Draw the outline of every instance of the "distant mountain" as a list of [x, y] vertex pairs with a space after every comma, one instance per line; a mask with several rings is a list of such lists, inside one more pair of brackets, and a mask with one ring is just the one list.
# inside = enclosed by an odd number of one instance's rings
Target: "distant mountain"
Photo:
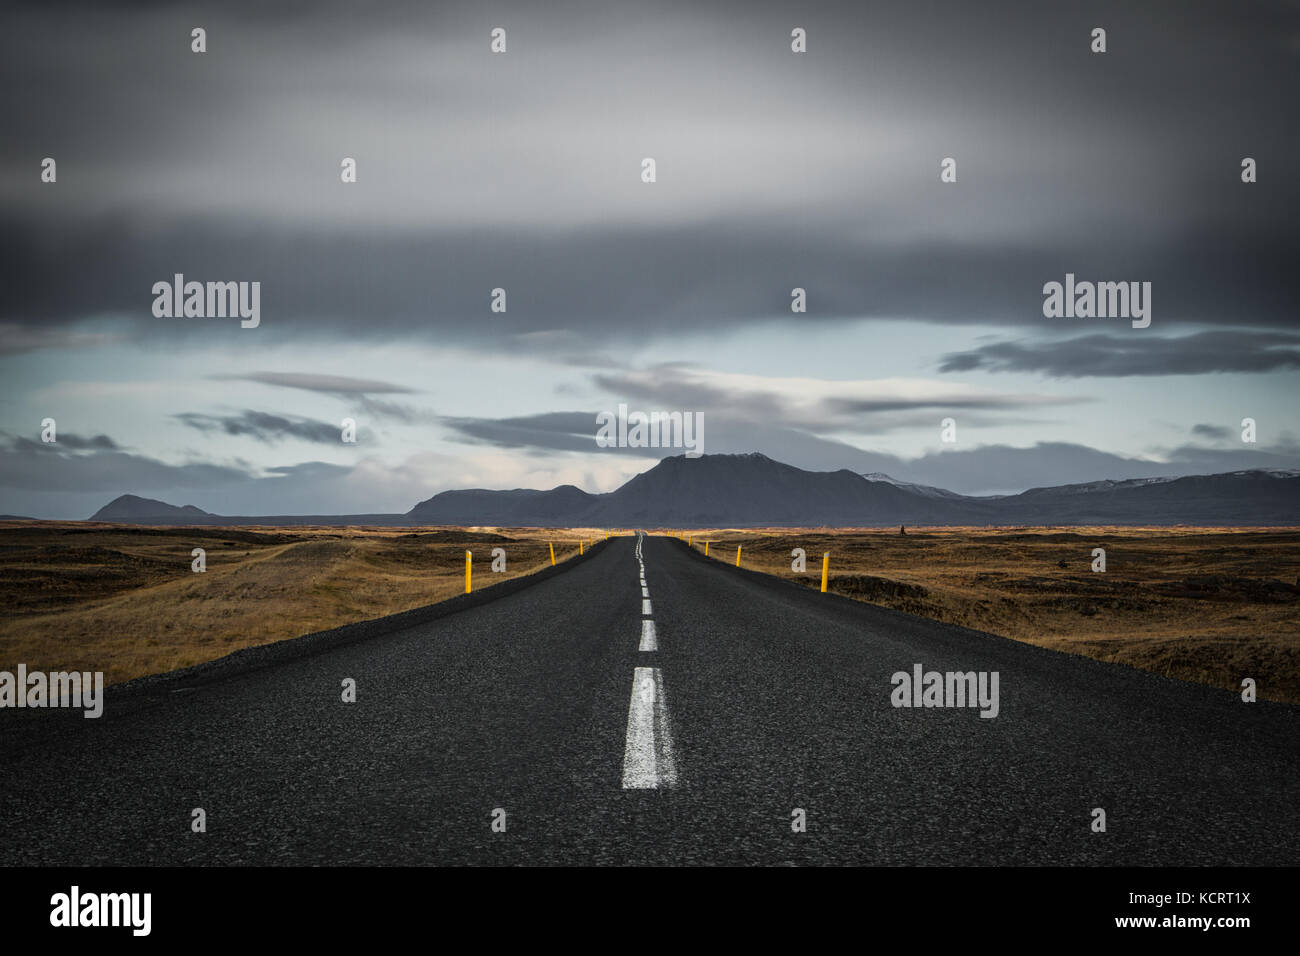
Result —
[[999, 503], [1016, 524], [1109, 524], [1300, 525], [1300, 472], [1264, 469], [1203, 476], [1106, 481], [1035, 489], [1001, 499]]
[[965, 499], [970, 497], [941, 488], [900, 481], [884, 473], [869, 473], [861, 476], [869, 481], [881, 481], [930, 497], [952, 499]]
[[548, 526], [704, 526], [864, 524], [904, 522], [940, 523], [959, 519], [965, 515], [944, 503], [884, 482], [871, 482], [850, 471], [808, 472], [755, 453], [746, 455], [705, 455], [693, 460], [680, 456], [667, 458], [610, 494], [591, 495], [569, 485], [549, 491], [447, 491], [416, 505], [407, 516], [418, 523]]
[[1033, 526], [1050, 525], [1223, 525], [1300, 526], [1300, 471], [1256, 470], [1204, 476], [1115, 480], [1033, 489], [1014, 495], [976, 497], [898, 481], [881, 474], [861, 475], [848, 470], [814, 473], [757, 454], [667, 458], [608, 494], [590, 494], [569, 484], [548, 490], [458, 490], [443, 492], [419, 503], [405, 515], [373, 514], [330, 516], [221, 516], [126, 494], [96, 513], [90, 520], [153, 524], [259, 525], [472, 525], [557, 527], [683, 527], [969, 525]]
[[162, 519], [156, 523], [182, 523], [187, 520], [209, 516], [209, 513], [191, 505], [175, 506], [159, 500], [126, 494], [118, 497], [95, 513], [89, 520], [111, 522], [142, 523], [149, 519]]
[[867, 480], [852, 471], [810, 472], [755, 453], [746, 455], [712, 455], [690, 460], [682, 456], [665, 459], [606, 497], [597, 511], [598, 524], [693, 526], [818, 525], [870, 525], [904, 523], [960, 523], [969, 513], [948, 503], [887, 482]]
[[[522, 526], [571, 526], [582, 523], [576, 519], [589, 513], [598, 499], [606, 496], [592, 495], [571, 485], [564, 485], [547, 491], [520, 489], [500, 491], [478, 489], [446, 491], [417, 504], [406, 516], [416, 524]], [[490, 521], [481, 520], [484, 514], [495, 516]]]
[[972, 497], [942, 489], [898, 481], [882, 474], [860, 475], [850, 471], [809, 472], [757, 454], [667, 458], [610, 494], [590, 495], [568, 485], [551, 491], [458, 491], [442, 493], [415, 506], [407, 517], [418, 523], [544, 526], [673, 527], [966, 525], [1139, 524], [1300, 525], [1300, 473], [1265, 470], [1182, 478], [1133, 479], [1034, 489], [1015, 495]]
[[191, 505], [175, 506], [158, 500], [123, 494], [86, 520], [131, 524], [156, 525], [245, 526], [251, 525], [280, 526], [408, 526], [413, 522], [404, 515], [387, 513], [342, 515], [270, 515], [248, 516], [212, 514]]

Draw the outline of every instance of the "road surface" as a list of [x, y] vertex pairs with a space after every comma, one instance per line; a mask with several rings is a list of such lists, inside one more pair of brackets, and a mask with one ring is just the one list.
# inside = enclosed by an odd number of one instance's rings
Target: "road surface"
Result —
[[[566, 572], [494, 601], [369, 640], [206, 682], [166, 681], [108, 704], [97, 721], [69, 711], [0, 711], [0, 864], [1237, 864], [1300, 864], [1300, 707], [1242, 702], [1236, 695], [1061, 654], [800, 588], [704, 559], [673, 539], [624, 537], [598, 548]], [[999, 709], [994, 719], [973, 708], [895, 708], [891, 674], [924, 670], [999, 673]], [[357, 681], [356, 703], [341, 701], [344, 678]], [[206, 813], [206, 833], [190, 829], [195, 807]], [[1094, 807], [1106, 811], [1106, 832], [1093, 832]]]

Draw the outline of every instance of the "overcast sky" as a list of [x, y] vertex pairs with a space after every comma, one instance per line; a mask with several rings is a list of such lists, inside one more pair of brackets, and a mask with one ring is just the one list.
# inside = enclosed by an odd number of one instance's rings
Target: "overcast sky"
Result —
[[[655, 462], [644, 450], [595, 447], [595, 414], [618, 407], [702, 413], [705, 453], [758, 451], [805, 468], [873, 471], [975, 494], [1105, 478], [1300, 466], [1295, 400], [1300, 382], [1295, 91], [1300, 88], [1300, 5], [1293, 3], [434, 3], [120, 4], [46, 1], [8, 4], [0, 44], [0, 513], [82, 518], [123, 492], [234, 514], [398, 512], [445, 488], [576, 486], [606, 492]], [[225, 318], [155, 318], [152, 287], [180, 272], [189, 280], [261, 282], [260, 326]], [[1122, 319], [1043, 317], [1043, 283], [1078, 280], [1151, 282], [1151, 326]], [[807, 313], [791, 314], [791, 288], [807, 289]], [[357, 183], [339, 181], [343, 157], [357, 160]], [[1107, 53], [1090, 52], [1092, 28], [1106, 28]], [[1258, 183], [1241, 182], [1242, 158], [1257, 160]], [[358, 422], [357, 443], [340, 441], [342, 418]], [[506, 29], [506, 53], [489, 51], [492, 28]], [[207, 53], [191, 52], [192, 28], [207, 30]], [[56, 419], [58, 444], [40, 441], [44, 418]], [[490, 312], [492, 289], [506, 289], [507, 312]], [[791, 52], [793, 28], [807, 30], [807, 53]], [[956, 159], [957, 182], [940, 182], [943, 158]], [[1240, 440], [1244, 417], [1257, 420], [1257, 443]], [[41, 182], [43, 158], [57, 160], [57, 182]], [[957, 442], [941, 442], [941, 419], [955, 419]], [[657, 182], [642, 182], [642, 158], [656, 159]]]

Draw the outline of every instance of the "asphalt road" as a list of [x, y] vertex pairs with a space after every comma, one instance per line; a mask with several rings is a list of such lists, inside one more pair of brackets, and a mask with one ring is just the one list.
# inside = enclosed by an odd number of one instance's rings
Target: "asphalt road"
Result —
[[[723, 864], [1300, 864], [1300, 707], [1241, 702], [1238, 696], [1041, 649], [803, 589], [704, 560], [673, 539], [644, 539], [644, 598], [636, 539], [622, 537], [588, 555], [572, 569], [507, 596], [424, 624], [235, 675], [200, 681], [165, 681], [119, 700], [111, 696], [100, 720], [64, 711], [0, 711], [0, 864]], [[927, 670], [999, 672], [999, 714], [990, 720], [971, 708], [894, 708], [890, 675], [917, 665]], [[192, 809], [206, 810], [207, 833], [191, 833]], [[340, 700], [344, 677], [357, 680], [356, 703]], [[1091, 831], [1096, 807], [1106, 811], [1106, 833]], [[796, 807], [806, 813], [806, 833], [791, 829]], [[504, 833], [492, 828], [496, 808], [504, 810]]]

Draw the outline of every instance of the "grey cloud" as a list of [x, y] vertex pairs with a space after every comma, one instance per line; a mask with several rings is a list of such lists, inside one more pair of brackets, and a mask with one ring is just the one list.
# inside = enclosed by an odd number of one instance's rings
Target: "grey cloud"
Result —
[[1134, 329], [1131, 334], [1116, 335], [1098, 334], [1063, 340], [1025, 340], [993, 342], [968, 351], [946, 354], [939, 367], [942, 372], [962, 372], [978, 369], [990, 371], [1039, 372], [1056, 377], [1111, 377], [1198, 374], [1217, 372], [1257, 373], [1300, 368], [1300, 334], [1248, 330], [1206, 331], [1178, 337], [1151, 335]]
[[117, 344], [124, 340], [123, 335], [103, 332], [83, 331], [73, 328], [51, 328], [39, 327], [13, 322], [0, 324], [0, 356], [18, 355], [46, 349], [92, 349]]
[[344, 477], [351, 474], [352, 470], [350, 466], [339, 465], [325, 462], [314, 461], [288, 465], [276, 466], [266, 469], [267, 473], [278, 477], [311, 482], [322, 481]]
[[[613, 396], [652, 404], [656, 408], [698, 411], [733, 422], [752, 422], [822, 433], [845, 429], [861, 432], [882, 432], [923, 422], [933, 425], [931, 412], [984, 410], [1003, 414], [978, 416], [980, 424], [1010, 423], [1026, 420], [1006, 413], [1077, 404], [1087, 399], [1031, 394], [984, 393], [968, 395], [936, 388], [930, 395], [866, 396], [830, 396], [794, 407], [789, 396], [772, 387], [729, 388], [709, 380], [707, 372], [694, 373], [694, 366], [683, 363], [662, 364], [646, 370], [592, 375], [592, 381]], [[976, 416], [968, 416], [967, 423], [976, 424]]]
[[1234, 430], [1225, 426], [1218, 426], [1206, 423], [1198, 423], [1192, 427], [1191, 432], [1197, 436], [1214, 440], [1225, 440], [1233, 434]]
[[[444, 417], [441, 422], [464, 440], [506, 448], [581, 452], [604, 451], [594, 444], [597, 427], [595, 413], [573, 412], [552, 412], [535, 415], [498, 419], [455, 417]], [[639, 449], [607, 449], [611, 451], [642, 451]]]
[[393, 393], [414, 393], [414, 389], [388, 382], [326, 374], [259, 371], [242, 375], [221, 375], [212, 377], [224, 380], [239, 380], [345, 396]]
[[[1171, 449], [1159, 460], [1123, 456], [1082, 445], [1065, 442], [1040, 442], [1024, 448], [1001, 444], [934, 452], [912, 459], [866, 449], [787, 426], [706, 417], [705, 453], [743, 453], [756, 451], [809, 470], [851, 469], [861, 473], [883, 472], [896, 479], [940, 487], [965, 494], [1014, 494], [1031, 487], [1069, 484], [1108, 479], [1178, 476], [1267, 467], [1300, 468], [1300, 447], [1287, 439], [1267, 448], [1212, 449], [1190, 444]], [[597, 451], [601, 454], [622, 454], [645, 458], [661, 458], [680, 453], [680, 449], [626, 448], [594, 449], [594, 415], [570, 412], [499, 420], [477, 419], [447, 419], [445, 423], [468, 439], [507, 448], [556, 452]]]
[[[168, 464], [149, 457], [116, 451], [93, 450], [88, 454], [55, 456], [31, 454], [30, 443], [20, 442], [0, 450], [0, 487], [39, 495], [94, 492], [137, 493], [158, 488], [181, 489], [206, 487], [212, 484], [246, 479], [249, 475], [240, 469], [209, 463]], [[63, 514], [79, 515], [88, 512], [79, 508]]]
[[[114, 314], [132, 323], [136, 338], [165, 344], [201, 336], [237, 342], [390, 340], [395, 337], [474, 344], [517, 351], [553, 350], [570, 357], [574, 342], [625, 343], [717, 327], [789, 321], [790, 288], [807, 288], [810, 311], [800, 322], [830, 323], [874, 317], [956, 324], [993, 323], [1064, 329], [1041, 315], [1041, 285], [1072, 270], [1081, 275], [1122, 277], [1135, 272], [1154, 282], [1154, 329], [1172, 321], [1268, 325], [1293, 323], [1297, 304], [1292, 265], [1300, 255], [1296, 233], [1269, 235], [1229, 224], [1167, 243], [1075, 235], [1026, 237], [1022, 240], [922, 241], [903, 244], [851, 235], [841, 226], [807, 234], [781, 220], [674, 227], [614, 226], [567, 233], [483, 228], [437, 234], [292, 233], [270, 227], [249, 238], [197, 220], [177, 229], [140, 229], [133, 224], [71, 236], [54, 254], [43, 225], [0, 221], [0, 254], [23, 277], [0, 303], [0, 317], [21, 328], [77, 322], [87, 315]], [[262, 284], [262, 321], [254, 332], [222, 319], [156, 319], [150, 314], [152, 284], [177, 272], [199, 279], [258, 279]], [[488, 317], [489, 291], [506, 288], [510, 309]], [[980, 357], [981, 365], [1001, 357], [996, 350]]]
[[367, 513], [407, 509], [418, 497], [414, 489], [395, 501], [390, 490], [376, 492], [369, 476], [358, 479], [354, 468], [319, 462], [305, 462], [256, 470], [242, 466], [201, 461], [171, 464], [145, 456], [114, 451], [91, 451], [85, 454], [57, 456], [32, 454], [27, 447], [14, 444], [0, 449], [0, 513], [63, 518], [85, 518], [120, 494], [131, 493], [175, 503], [191, 503], [218, 514], [294, 514]]
[[218, 431], [228, 435], [248, 437], [270, 444], [289, 438], [324, 444], [336, 444], [340, 442], [341, 430], [340, 426], [301, 417], [288, 417], [250, 410], [245, 410], [238, 415], [214, 416], [197, 413], [179, 413], [173, 416], [185, 424], [202, 432]]
[[367, 414], [375, 418], [391, 419], [408, 424], [434, 420], [433, 415], [406, 404], [374, 398], [375, 394], [414, 394], [415, 389], [383, 381], [314, 373], [263, 372], [240, 375], [215, 375], [215, 379], [244, 381], [316, 392], [340, 399], [353, 401]]
[[[179, 271], [201, 279], [261, 279], [265, 293], [261, 337], [388, 338], [399, 335], [521, 349], [514, 336], [568, 330], [589, 344], [773, 319], [787, 322], [790, 287], [809, 290], [808, 323], [877, 317], [1039, 326], [1042, 283], [1064, 276], [1153, 281], [1156, 327], [1171, 321], [1288, 325], [1296, 313], [1293, 267], [1300, 245], [1290, 211], [1300, 205], [1300, 182], [1284, 173], [1299, 144], [1291, 94], [1300, 79], [1289, 39], [1300, 33], [1295, 4], [1260, 0], [1244, 18], [1234, 3], [1092, 3], [1086, 18], [1046, 5], [1005, 1], [973, 9], [963, 1], [869, 9], [845, 2], [800, 5], [811, 52], [789, 53], [789, 5], [772, 2], [717, 4], [506, 3], [493, 9], [510, 26], [511, 52], [490, 55], [483, 12], [473, 3], [386, 5], [384, 16], [357, 17], [347, 4], [321, 3], [306, 17], [287, 17], [256, 4], [225, 8], [208, 55], [190, 55], [185, 7], [84, 8], [75, 31], [48, 4], [18, 6], [10, 35], [25, 37], [0, 64], [0, 110], [8, 121], [0, 152], [0, 258], [20, 281], [0, 303], [0, 316], [31, 329], [107, 312], [130, 317], [150, 339], [251, 334], [205, 320], [152, 320], [149, 286]], [[1103, 60], [1086, 52], [1092, 22], [1107, 22], [1114, 42]], [[57, 187], [38, 182], [33, 156], [62, 157]], [[1244, 187], [1236, 173], [1244, 149], [1261, 161], [1261, 182]], [[349, 153], [362, 164], [357, 186], [340, 187], [337, 162]], [[638, 182], [639, 159], [654, 151], [662, 166], [653, 188]], [[959, 185], [938, 184], [937, 160], [951, 154], [960, 161]], [[488, 289], [507, 287], [511, 309], [486, 321]]]
[[66, 432], [56, 432], [56, 441], [51, 443], [37, 441], [21, 436], [7, 436], [10, 440], [10, 448], [16, 451], [62, 455], [69, 451], [77, 452], [98, 451], [119, 451], [121, 447], [108, 436], [103, 434], [88, 437]]

